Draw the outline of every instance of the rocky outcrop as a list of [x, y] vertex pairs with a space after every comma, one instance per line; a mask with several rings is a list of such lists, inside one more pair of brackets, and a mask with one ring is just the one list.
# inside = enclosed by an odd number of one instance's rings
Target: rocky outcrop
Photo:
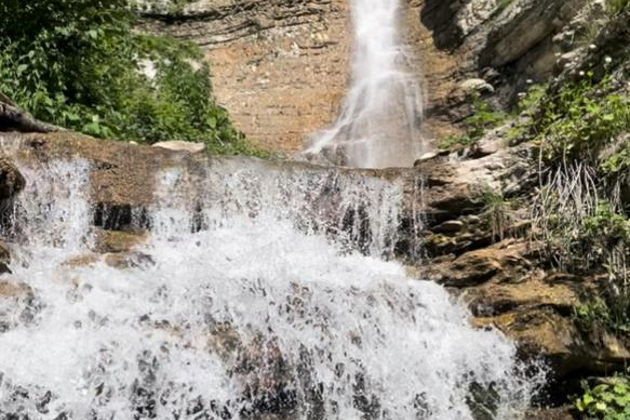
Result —
[[[603, 21], [605, 2], [601, 1], [590, 2], [583, 0], [504, 0], [468, 0], [460, 1], [424, 0], [420, 10], [422, 24], [431, 32], [434, 47], [445, 57], [443, 61], [459, 63], [456, 67], [450, 66], [433, 88], [444, 92], [434, 97], [428, 110], [428, 117], [457, 124], [471, 113], [469, 98], [470, 90], [465, 88], [467, 80], [476, 80], [489, 87], [480, 92], [485, 100], [497, 107], [510, 107], [517, 99], [519, 93], [527, 90], [532, 83], [542, 83], [564, 66], [565, 55], [581, 47], [589, 32]], [[426, 57], [435, 56], [436, 52], [429, 49], [423, 49]], [[443, 132], [437, 132], [436, 137], [443, 137]]]
[[[500, 129], [489, 132], [478, 145], [430, 155], [416, 163], [416, 168], [424, 175], [421, 182], [424, 187], [422, 202], [427, 211], [424, 229], [421, 235], [428, 258], [417, 265], [415, 273], [420, 278], [427, 278], [444, 285], [457, 297], [468, 304], [473, 314], [473, 324], [480, 328], [496, 328], [515, 341], [522, 358], [541, 359], [551, 367], [549, 401], [560, 405], [567, 404], [567, 394], [579, 392], [579, 379], [587, 375], [602, 375], [624, 368], [630, 360], [630, 337], [623, 334], [614, 334], [598, 326], [585, 326], [576, 314], [581, 302], [597, 297], [607, 276], [593, 274], [577, 275], [566, 273], [551, 263], [546, 244], [538, 240], [531, 205], [538, 181], [534, 146], [530, 142], [514, 146], [502, 145]], [[572, 418], [565, 406], [550, 411], [539, 412], [534, 418]]]

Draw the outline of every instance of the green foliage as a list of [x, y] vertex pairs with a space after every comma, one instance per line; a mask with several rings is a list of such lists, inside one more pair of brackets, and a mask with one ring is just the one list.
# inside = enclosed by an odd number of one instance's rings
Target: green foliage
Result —
[[630, 142], [626, 142], [619, 150], [603, 160], [600, 166], [603, 174], [609, 176], [618, 177], [622, 176], [630, 171]]
[[446, 150], [451, 149], [459, 145], [464, 146], [468, 146], [476, 142], [479, 139], [474, 139], [469, 136], [465, 134], [463, 135], [450, 135], [442, 139], [437, 147], [442, 150]]
[[202, 55], [195, 46], [167, 37], [141, 34], [133, 29], [134, 19], [127, 0], [35, 0], [31, 1], [5, 0], [0, 6], [0, 90], [39, 119], [95, 136], [149, 143], [166, 140], [180, 140], [205, 142], [211, 152], [232, 154], [239, 153], [258, 154], [258, 150], [249, 145], [243, 135], [233, 128], [227, 112], [214, 103], [208, 65], [201, 63]]
[[498, 12], [499, 12], [505, 9], [515, 1], [516, 0], [498, 0], [497, 3], [496, 8]]
[[467, 146], [473, 144], [483, 137], [486, 130], [496, 127], [506, 120], [507, 116], [505, 113], [493, 110], [491, 106], [488, 102], [482, 100], [477, 94], [473, 98], [473, 113], [463, 121], [466, 129], [466, 134], [459, 136], [449, 136], [443, 139], [438, 146], [441, 149], [445, 150], [457, 145]]
[[626, 242], [630, 245], [630, 220], [625, 216], [614, 211], [610, 203], [604, 201], [600, 201], [597, 206], [593, 215], [582, 220], [585, 237], [593, 239], [593, 246], [603, 248], [610, 248], [621, 242]]
[[630, 9], [630, 0], [608, 0], [606, 4], [608, 9], [608, 11], [611, 15], [615, 15]]
[[590, 332], [595, 325], [609, 325], [611, 316], [607, 304], [601, 299], [597, 298], [588, 302], [582, 302], [574, 307], [574, 319], [582, 331]]
[[617, 136], [630, 128], [630, 101], [627, 96], [616, 93], [606, 93], [609, 88], [610, 79], [607, 78], [598, 83], [594, 83], [590, 77], [579, 82], [565, 85], [555, 97], [541, 100], [541, 117], [535, 127], [539, 135], [543, 156], [548, 162], [581, 160], [596, 163], [602, 150], [613, 142]]
[[625, 420], [630, 418], [630, 381], [628, 377], [624, 376], [616, 376], [591, 388], [585, 381], [582, 385], [584, 392], [582, 396], [575, 401], [575, 407], [584, 419], [593, 420], [597, 419], [606, 420]]
[[505, 113], [493, 110], [491, 106], [488, 102], [482, 100], [477, 96], [475, 96], [473, 105], [474, 109], [474, 113], [464, 120], [465, 123], [468, 128], [468, 135], [473, 139], [477, 140], [481, 138], [487, 129], [496, 127], [506, 120], [507, 116]]
[[547, 85], [541, 84], [537, 84], [531, 86], [528, 90], [520, 99], [517, 105], [517, 110], [521, 113], [531, 117], [535, 117], [535, 113], [545, 97], [548, 87]]
[[501, 192], [490, 188], [485, 188], [479, 193], [478, 200], [482, 207], [480, 215], [488, 224], [492, 233], [493, 239], [503, 240], [507, 230], [513, 222], [513, 203], [506, 199]]

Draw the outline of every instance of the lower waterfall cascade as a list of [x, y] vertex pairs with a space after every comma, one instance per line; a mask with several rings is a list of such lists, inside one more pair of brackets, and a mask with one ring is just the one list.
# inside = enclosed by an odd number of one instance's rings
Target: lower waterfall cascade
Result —
[[99, 255], [86, 264], [76, 263], [95, 249], [95, 209], [90, 200], [90, 161], [80, 159], [17, 162], [28, 183], [14, 204], [12, 273], [6, 279], [19, 293], [0, 299], [0, 417], [10, 419], [344, 419], [522, 419], [532, 397], [543, 381], [543, 374], [528, 374], [531, 366], [517, 360], [515, 346], [495, 330], [473, 330], [465, 306], [453, 300], [441, 286], [409, 277], [404, 267], [391, 258], [401, 216], [401, 189], [394, 183], [369, 176], [269, 173], [228, 160], [208, 168], [201, 176], [180, 168], [167, 168], [157, 174], [153, 203], [138, 220], [150, 232], [145, 242], [134, 248], [125, 267], [112, 267]]

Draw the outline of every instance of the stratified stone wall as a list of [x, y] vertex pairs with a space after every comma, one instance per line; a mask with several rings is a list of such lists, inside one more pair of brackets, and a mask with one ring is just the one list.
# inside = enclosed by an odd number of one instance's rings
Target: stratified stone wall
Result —
[[259, 144], [272, 150], [291, 153], [302, 149], [304, 137], [326, 126], [334, 120], [348, 82], [352, 39], [349, 0], [203, 0], [190, 3], [178, 10], [165, 6], [144, 12], [148, 26], [152, 29], [193, 41], [202, 46], [211, 65], [217, 101], [229, 110], [238, 128]]

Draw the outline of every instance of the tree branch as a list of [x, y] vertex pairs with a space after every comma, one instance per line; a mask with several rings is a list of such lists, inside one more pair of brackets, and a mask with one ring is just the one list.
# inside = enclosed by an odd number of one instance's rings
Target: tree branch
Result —
[[29, 113], [22, 110], [12, 103], [12, 101], [0, 92], [0, 131], [42, 132], [41, 133], [64, 131], [68, 131], [66, 129], [37, 120]]

